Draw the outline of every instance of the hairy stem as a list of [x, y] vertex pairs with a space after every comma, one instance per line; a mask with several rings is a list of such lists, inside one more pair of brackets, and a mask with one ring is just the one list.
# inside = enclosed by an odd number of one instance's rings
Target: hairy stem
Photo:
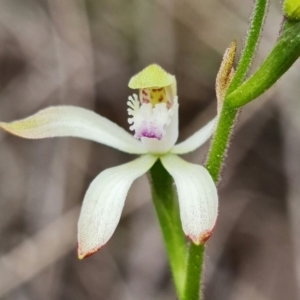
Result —
[[268, 0], [257, 0], [254, 7], [253, 12], [252, 19], [248, 33], [242, 53], [239, 62], [238, 66], [236, 70], [235, 75], [227, 91], [227, 95], [228, 94], [235, 90], [239, 85], [241, 85], [250, 67], [256, 50], [258, 45], [263, 25], [268, 5]]

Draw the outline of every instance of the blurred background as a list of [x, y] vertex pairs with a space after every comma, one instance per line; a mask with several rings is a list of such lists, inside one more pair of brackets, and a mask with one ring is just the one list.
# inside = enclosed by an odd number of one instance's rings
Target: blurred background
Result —
[[[157, 63], [177, 77], [180, 104], [180, 140], [184, 139], [204, 124], [216, 114], [215, 79], [224, 51], [234, 38], [241, 49], [254, 1], [214, 0], [126, 0], [0, 0], [0, 120], [7, 121], [25, 117], [47, 106], [64, 104], [75, 105], [91, 109], [128, 129], [126, 107], [127, 96], [133, 93], [127, 87], [130, 77], [151, 63]], [[104, 169], [132, 160], [131, 156], [89, 141], [68, 138], [28, 141], [0, 132], [0, 300], [80, 300], [84, 299], [129, 300], [176, 299], [160, 231], [152, 204], [146, 176], [136, 181], [130, 191], [119, 226], [109, 243], [98, 253], [83, 261], [78, 260], [76, 254], [76, 225], [84, 193], [95, 176]], [[215, 232], [207, 244], [204, 291], [206, 300], [259, 300], [300, 299], [300, 100], [300, 64], [296, 63], [272, 89], [241, 111], [219, 187], [220, 201], [220, 212]], [[253, 70], [261, 63], [276, 41], [282, 20], [281, 1], [272, 0]], [[205, 147], [185, 157], [189, 162], [204, 163], [209, 143]]]

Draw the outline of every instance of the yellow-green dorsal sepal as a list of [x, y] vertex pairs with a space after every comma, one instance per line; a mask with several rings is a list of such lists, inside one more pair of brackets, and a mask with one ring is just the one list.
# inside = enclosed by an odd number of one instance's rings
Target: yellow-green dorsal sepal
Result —
[[175, 76], [172, 75], [168, 73], [158, 65], [156, 64], [151, 64], [140, 72], [131, 78], [128, 85], [130, 89], [158, 88], [167, 87], [171, 85], [175, 80]]

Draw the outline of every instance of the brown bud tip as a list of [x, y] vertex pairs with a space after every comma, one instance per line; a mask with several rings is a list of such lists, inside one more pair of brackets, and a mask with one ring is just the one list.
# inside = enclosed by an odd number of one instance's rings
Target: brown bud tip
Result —
[[234, 73], [234, 71], [233, 66], [236, 53], [237, 45], [236, 41], [234, 40], [226, 50], [223, 56], [223, 57], [219, 71], [216, 78], [216, 94], [218, 102], [218, 111], [220, 111], [222, 106], [227, 89], [233, 77]]

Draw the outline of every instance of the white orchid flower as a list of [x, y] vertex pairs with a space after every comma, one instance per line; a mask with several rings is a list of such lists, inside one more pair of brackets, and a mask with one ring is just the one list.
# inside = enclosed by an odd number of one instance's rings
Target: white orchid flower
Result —
[[85, 194], [78, 225], [78, 255], [80, 259], [84, 258], [98, 251], [110, 238], [117, 227], [128, 191], [133, 181], [148, 171], [158, 159], [174, 179], [177, 188], [181, 219], [183, 230], [188, 237], [196, 244], [204, 243], [210, 237], [216, 221], [218, 208], [218, 199], [216, 187], [208, 171], [202, 166], [189, 163], [178, 157], [177, 154], [184, 154], [196, 149], [206, 142], [213, 132], [214, 119], [189, 138], [181, 143], [174, 145], [178, 137], [178, 100], [176, 90], [176, 79], [154, 63], [129, 80], [129, 88], [139, 89], [139, 96], [135, 95], [129, 97], [128, 106], [130, 128], [134, 133], [134, 137], [122, 128], [105, 118], [93, 112], [80, 107], [66, 106], [49, 107], [25, 119], [8, 123], [0, 122], [0, 127], [10, 133], [24, 138], [33, 139], [68, 136], [92, 140], [128, 153], [142, 155], [129, 163], [108, 169], [100, 173], [93, 181]]

